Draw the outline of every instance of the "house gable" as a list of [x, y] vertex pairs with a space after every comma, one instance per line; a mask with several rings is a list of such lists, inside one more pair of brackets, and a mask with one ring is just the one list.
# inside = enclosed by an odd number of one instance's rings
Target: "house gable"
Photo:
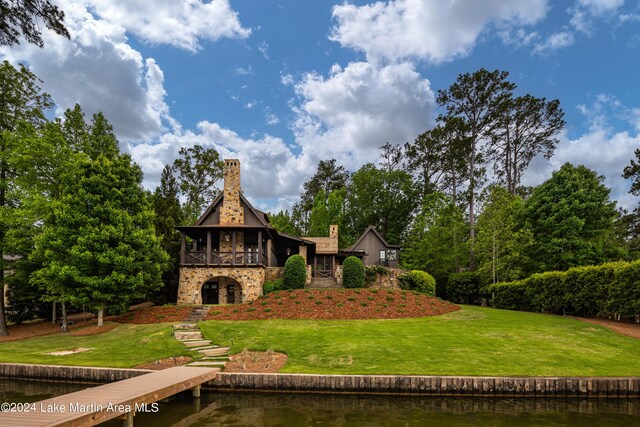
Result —
[[[362, 251], [365, 253], [364, 260], [365, 265], [371, 265], [383, 263], [387, 263], [392, 267], [397, 267], [397, 252], [401, 246], [388, 244], [384, 238], [380, 235], [374, 227], [369, 227], [360, 237], [355, 244], [345, 249], [347, 251]], [[387, 257], [388, 251], [395, 251], [396, 259], [391, 262]], [[384, 251], [384, 260], [381, 259], [381, 251]]]

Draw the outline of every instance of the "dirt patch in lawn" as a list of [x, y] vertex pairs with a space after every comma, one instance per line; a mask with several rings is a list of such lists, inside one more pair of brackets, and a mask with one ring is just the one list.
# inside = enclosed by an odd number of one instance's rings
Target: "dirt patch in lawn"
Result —
[[168, 322], [184, 322], [193, 308], [190, 306], [154, 306], [121, 316], [116, 320], [123, 323], [144, 324], [150, 324]]
[[90, 351], [95, 349], [93, 348], [84, 348], [80, 347], [82, 348], [78, 348], [67, 350], [65, 350], [47, 353], [48, 355], [59, 356], [63, 356], [80, 353]]
[[162, 359], [147, 363], [136, 366], [134, 368], [140, 369], [161, 370], [171, 368], [177, 366], [185, 365], [193, 360], [190, 356], [180, 356], [178, 357], [173, 357]]
[[640, 339], [640, 324], [635, 323], [619, 322], [611, 320], [606, 319], [594, 318], [577, 318], [586, 322], [606, 327], [618, 333], [638, 339]]
[[91, 326], [87, 327], [71, 332], [71, 335], [76, 336], [86, 336], [95, 335], [107, 332], [116, 328], [120, 325], [116, 323], [108, 324], [101, 326]]
[[408, 291], [365, 289], [328, 289], [324, 290], [299, 290], [274, 292], [247, 303], [212, 307], [206, 320], [244, 320], [277, 319], [380, 319], [411, 318], [439, 315], [459, 310], [459, 307], [454, 304], [422, 294]]
[[232, 356], [231, 357], [225, 368], [224, 372], [247, 373], [278, 373], [286, 363], [288, 359], [288, 355], [268, 350], [265, 352], [257, 352], [244, 350], [242, 352]]

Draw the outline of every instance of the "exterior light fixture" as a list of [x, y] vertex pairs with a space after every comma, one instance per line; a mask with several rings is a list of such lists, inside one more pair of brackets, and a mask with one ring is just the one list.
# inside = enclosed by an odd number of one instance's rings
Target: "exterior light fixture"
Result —
[[287, 247], [286, 250], [286, 255], [289, 256], [291, 252], [290, 248]]
[[224, 234], [224, 240], [227, 242], [231, 241], [230, 240], [230, 235], [228, 232]]

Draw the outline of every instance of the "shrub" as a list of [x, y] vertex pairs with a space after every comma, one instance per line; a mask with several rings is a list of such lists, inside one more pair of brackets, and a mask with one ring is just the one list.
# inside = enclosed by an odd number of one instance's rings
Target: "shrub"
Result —
[[413, 270], [410, 272], [401, 274], [398, 278], [401, 289], [406, 290], [418, 291], [419, 292], [431, 296], [435, 296], [436, 282], [434, 278], [429, 274], [421, 270]]
[[618, 269], [615, 274], [615, 277], [610, 288], [607, 304], [608, 310], [615, 315], [618, 320], [623, 316], [634, 316], [637, 322], [640, 318], [640, 262], [636, 261]]
[[282, 285], [283, 289], [291, 290], [294, 289], [304, 289], [306, 282], [306, 264], [304, 258], [300, 255], [292, 255], [286, 261], [282, 276]]
[[456, 303], [469, 304], [475, 304], [479, 302], [481, 295], [481, 289], [480, 278], [478, 274], [474, 272], [462, 272], [458, 273], [454, 273], [449, 276], [446, 293], [449, 300]]
[[363, 288], [365, 283], [365, 271], [364, 266], [361, 260], [354, 256], [348, 256], [343, 263], [343, 286], [346, 288]]
[[280, 278], [272, 281], [266, 281], [263, 286], [263, 294], [266, 295], [272, 292], [277, 291], [284, 289], [283, 286], [283, 280], [284, 279]]
[[529, 300], [533, 309], [540, 312], [545, 312], [559, 314], [563, 314], [567, 311], [568, 303], [566, 284], [565, 280], [566, 272], [552, 271], [548, 272], [535, 274], [525, 280], [527, 291], [530, 295]]
[[504, 309], [528, 311], [530, 310], [530, 305], [525, 281], [515, 281], [517, 282], [503, 283], [498, 283], [488, 286], [488, 292], [491, 296], [490, 303], [492, 307]]

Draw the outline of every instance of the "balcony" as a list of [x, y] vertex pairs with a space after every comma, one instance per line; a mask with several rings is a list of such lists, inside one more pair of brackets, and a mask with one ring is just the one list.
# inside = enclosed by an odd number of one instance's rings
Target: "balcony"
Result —
[[207, 257], [207, 251], [195, 251], [194, 250], [183, 252], [182, 265], [213, 266], [266, 266], [266, 259], [259, 253], [255, 251], [241, 252], [228, 252], [212, 251]]

